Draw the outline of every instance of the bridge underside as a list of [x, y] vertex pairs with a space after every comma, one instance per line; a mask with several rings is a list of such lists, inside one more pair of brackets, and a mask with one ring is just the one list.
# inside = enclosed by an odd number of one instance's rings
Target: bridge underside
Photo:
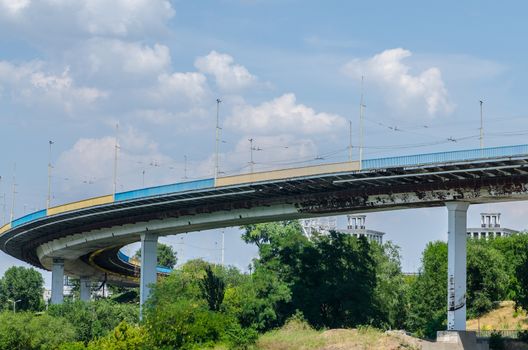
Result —
[[[117, 253], [122, 246], [142, 240], [142, 249], [146, 249], [144, 242], [148, 242], [150, 247], [143, 256], [142, 267], [150, 272], [147, 276], [141, 271], [141, 280], [154, 281], [156, 272], [154, 243], [159, 235], [173, 235], [181, 233], [264, 222], [296, 219], [339, 214], [441, 206], [452, 203], [474, 204], [511, 201], [528, 199], [528, 157], [522, 156], [414, 167], [398, 167], [347, 172], [249, 183], [125, 200], [44, 217], [11, 229], [0, 236], [0, 247], [9, 254], [38, 267], [85, 279], [104, 280], [118, 284], [133, 285], [138, 283], [138, 268], [118, 258]], [[450, 269], [454, 271], [452, 302], [454, 306], [451, 325], [456, 329], [460, 328], [462, 317], [457, 305], [465, 304], [465, 269], [463, 279], [459, 271], [465, 258], [465, 245], [461, 248], [461, 233], [465, 241], [465, 211], [460, 209], [450, 209], [450, 247], [458, 246], [450, 255]], [[148, 294], [147, 282], [141, 284]]]
[[[39, 266], [51, 269], [52, 257], [64, 257], [66, 273], [76, 276], [91, 269], [95, 277], [104, 273], [110, 281], [130, 283], [130, 277], [137, 277], [137, 269], [125, 266], [110, 258], [108, 247], [120, 247], [138, 241], [141, 233], [146, 232], [167, 235], [254, 223], [296, 219], [345, 213], [366, 212], [441, 206], [450, 201], [461, 201], [473, 204], [522, 200], [528, 199], [528, 166], [524, 160], [507, 159], [497, 164], [484, 163], [472, 164], [470, 168], [464, 164], [440, 168], [396, 169], [329, 176], [322, 179], [305, 180], [301, 185], [296, 180], [275, 182], [270, 184], [251, 184], [229, 195], [227, 200], [223, 197], [208, 193], [182, 203], [172, 198], [143, 206], [140, 215], [134, 207], [96, 216], [97, 229], [86, 230], [94, 227], [94, 217], [70, 219], [67, 226], [56, 231], [53, 226], [36, 229], [39, 237], [47, 237], [47, 242], [40, 242], [38, 238], [30, 243], [37, 248], [20, 251], [24, 258]], [[88, 259], [102, 252], [105, 259]], [[84, 224], [84, 220], [91, 220], [89, 225]]]

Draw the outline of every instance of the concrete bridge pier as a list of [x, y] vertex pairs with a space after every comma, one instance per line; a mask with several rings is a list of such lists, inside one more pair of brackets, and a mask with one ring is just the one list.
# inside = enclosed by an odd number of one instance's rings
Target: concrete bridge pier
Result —
[[140, 320], [143, 320], [143, 307], [150, 294], [150, 285], [155, 284], [157, 279], [157, 249], [158, 235], [152, 233], [146, 232], [141, 234], [141, 264], [140, 287]]
[[470, 204], [466, 202], [447, 202], [446, 206], [448, 210], [448, 294], [447, 331], [466, 331], [466, 248], [467, 236], [466, 232], [467, 228], [467, 210]]
[[85, 277], [81, 277], [80, 280], [80, 300], [83, 301], [89, 301], [91, 298], [91, 282], [89, 278]]
[[52, 273], [51, 296], [51, 304], [62, 304], [63, 300], [64, 280], [64, 259], [58, 258], [53, 258]]

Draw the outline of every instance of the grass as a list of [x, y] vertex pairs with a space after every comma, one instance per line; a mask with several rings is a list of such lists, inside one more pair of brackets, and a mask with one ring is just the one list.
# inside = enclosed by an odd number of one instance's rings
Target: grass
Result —
[[304, 322], [298, 320], [294, 320], [289, 322], [281, 329], [269, 332], [261, 336], [257, 342], [256, 349], [261, 350], [332, 350], [358, 349], [365, 350], [384, 349], [388, 350], [405, 349], [420, 349], [420, 341], [396, 332], [384, 332], [373, 328], [367, 327], [356, 329], [336, 329], [320, 331], [313, 329]]
[[497, 309], [493, 310], [477, 319], [472, 319], [467, 321], [466, 326], [467, 330], [478, 330], [479, 324], [481, 330], [521, 330], [528, 329], [528, 318], [526, 312], [522, 311], [515, 311], [514, 302], [510, 301], [502, 301]]

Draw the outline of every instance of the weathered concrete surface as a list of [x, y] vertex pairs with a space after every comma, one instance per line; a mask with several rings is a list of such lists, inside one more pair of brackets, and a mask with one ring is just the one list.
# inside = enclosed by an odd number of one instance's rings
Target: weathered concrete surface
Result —
[[476, 339], [476, 332], [470, 331], [439, 331], [437, 334], [437, 338], [436, 342], [432, 343], [424, 343], [422, 349], [425, 350], [489, 350], [488, 342], [482, 342]]

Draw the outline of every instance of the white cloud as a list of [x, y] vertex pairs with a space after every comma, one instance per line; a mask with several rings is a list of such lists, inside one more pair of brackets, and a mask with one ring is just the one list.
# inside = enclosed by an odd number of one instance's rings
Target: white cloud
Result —
[[155, 100], [175, 101], [185, 102], [185, 105], [202, 102], [205, 98], [208, 92], [206, 78], [203, 74], [195, 72], [187, 72], [185, 73], [177, 72], [170, 74], [161, 74], [158, 78], [158, 86], [151, 93], [151, 97]]
[[237, 129], [244, 132], [256, 134], [275, 133], [283, 133], [287, 132], [309, 134], [313, 134], [326, 133], [336, 129], [342, 127], [346, 124], [344, 118], [339, 115], [321, 112], [317, 112], [313, 109], [305, 105], [296, 103], [296, 95], [289, 93], [255, 107], [250, 105], [239, 105], [234, 107], [232, 115], [227, 119], [226, 124], [230, 127]]
[[67, 62], [71, 62], [72, 70], [76, 75], [85, 79], [95, 81], [104, 86], [131, 87], [131, 81], [137, 81], [142, 85], [156, 81], [158, 75], [170, 70], [171, 60], [170, 49], [166, 46], [157, 43], [149, 46], [138, 42], [130, 42], [119, 39], [93, 38], [74, 46], [66, 52], [64, 58]]
[[198, 57], [195, 61], [195, 67], [200, 71], [204, 73], [213, 75], [219, 88], [225, 90], [233, 90], [247, 87], [256, 82], [257, 78], [248, 71], [244, 66], [234, 63], [233, 57], [227, 54], [222, 54], [212, 50], [207, 56]]
[[[128, 34], [132, 31], [138, 31], [143, 32], [151, 26], [157, 26], [157, 22], [161, 23], [171, 18], [174, 14], [174, 10], [168, 0], [116, 0], [112, 1], [102, 0], [91, 0], [87, 1], [78, 2], [79, 6], [77, 14], [79, 22], [84, 29], [91, 34], [96, 35], [100, 35], [111, 34], [120, 36], [124, 36]], [[63, 0], [63, 2], [71, 3], [71, 1]]]
[[[174, 10], [169, 0], [116, 0], [112, 1], [100, 0], [87, 0], [83, 1], [69, 0], [0, 0], [0, 9], [4, 7], [5, 11], [0, 11], [0, 17], [4, 17], [11, 21], [17, 27], [11, 29], [23, 29], [22, 33], [45, 40], [49, 33], [59, 33], [63, 37], [81, 34], [92, 36], [110, 36], [119, 37], [142, 36], [165, 30], [166, 23], [174, 14]], [[52, 42], [54, 38], [48, 38]]]
[[[64, 151], [58, 158], [54, 172], [66, 180], [61, 183], [60, 191], [55, 191], [62, 194], [62, 198], [58, 198], [58, 202], [64, 202], [92, 196], [107, 194], [112, 191], [115, 150], [115, 136], [107, 136], [99, 138], [81, 138], [68, 150]], [[152, 141], [144, 134], [130, 127], [126, 128], [121, 127], [119, 136], [118, 171], [117, 183], [119, 191], [140, 187], [141, 185], [142, 170], [147, 170], [149, 174], [149, 180], [147, 184], [159, 184], [165, 182], [171, 182], [165, 168], [165, 173], [152, 171], [154, 165], [172, 164], [171, 158], [161, 153], [158, 149], [158, 145]]]
[[430, 116], [451, 113], [454, 107], [449, 100], [447, 90], [443, 81], [440, 69], [436, 67], [429, 68], [416, 75], [411, 74], [411, 67], [403, 63], [404, 59], [412, 55], [411, 51], [399, 48], [384, 51], [368, 59], [355, 59], [347, 63], [343, 68], [344, 73], [355, 79], [359, 79], [365, 75], [367, 82], [374, 82], [383, 89], [390, 104], [405, 112], [412, 111], [416, 109], [423, 110]]
[[10, 15], [15, 16], [17, 15], [26, 8], [30, 4], [30, 0], [0, 0], [0, 9], [2, 8]]
[[[210, 111], [202, 107], [192, 107], [188, 110], [184, 111], [173, 111], [161, 108], [149, 109], [143, 109], [137, 110], [134, 114], [135, 117], [155, 125], [166, 125], [178, 123], [178, 128], [174, 131], [179, 133], [186, 132], [193, 130], [201, 129], [205, 126], [203, 122], [196, 122], [199, 120], [203, 121], [208, 117], [210, 117]], [[194, 123], [188, 123], [191, 119]]]
[[71, 76], [67, 66], [60, 75], [44, 71], [44, 64], [41, 62], [34, 62], [16, 65], [4, 61], [0, 61], [0, 97], [9, 91], [9, 96], [5, 96], [20, 103], [30, 105], [53, 105], [61, 107], [67, 113], [71, 113], [79, 107], [85, 107], [93, 104], [98, 100], [107, 96], [106, 92], [91, 87], [77, 86]]

